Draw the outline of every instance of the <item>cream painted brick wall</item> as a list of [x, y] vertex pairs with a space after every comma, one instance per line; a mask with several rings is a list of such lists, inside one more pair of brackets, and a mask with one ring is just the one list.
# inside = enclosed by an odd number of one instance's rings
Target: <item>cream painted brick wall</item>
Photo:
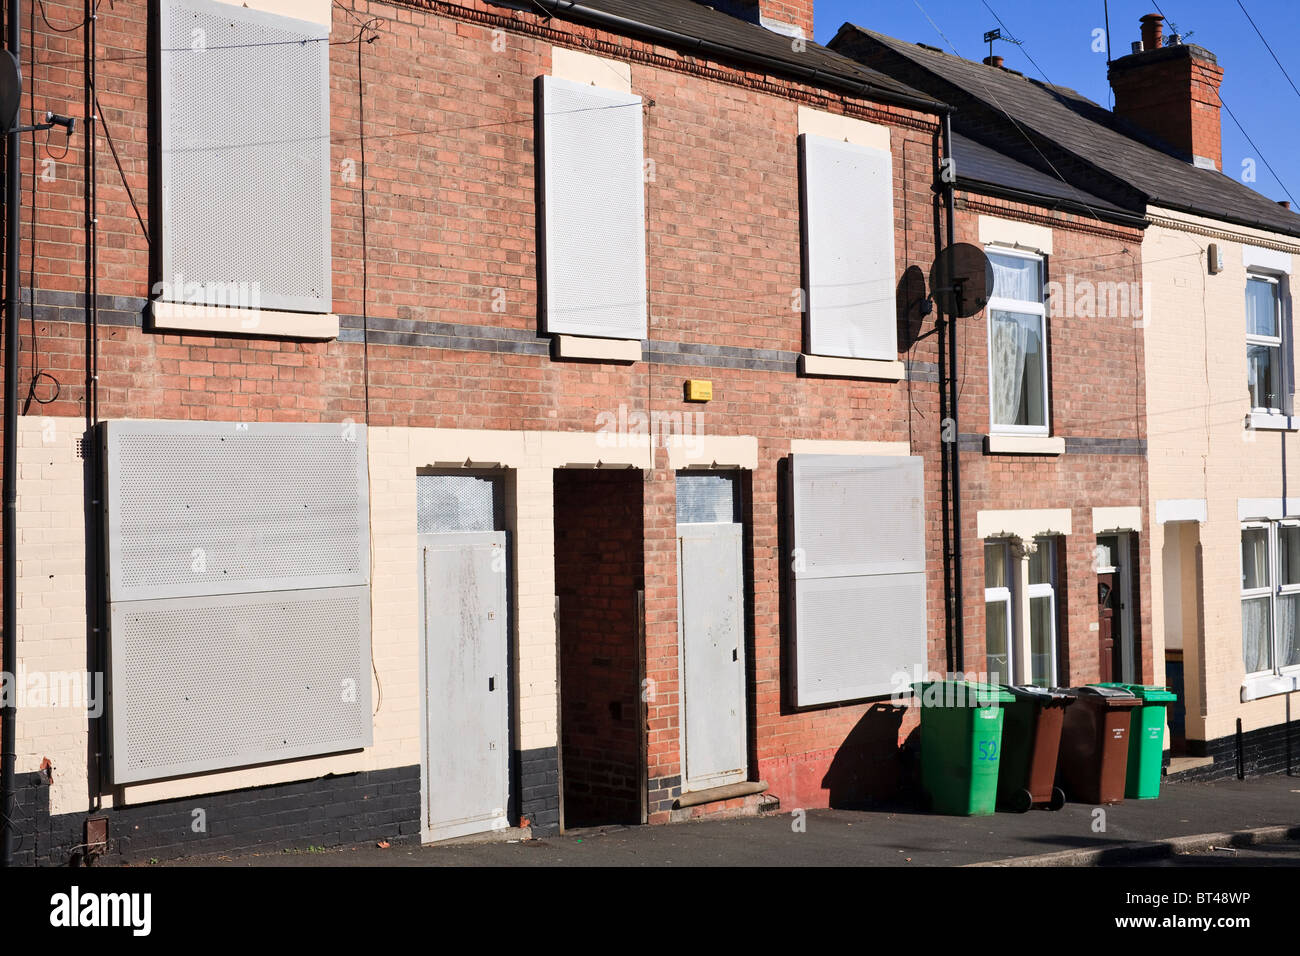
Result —
[[[1150, 508], [1161, 499], [1205, 498], [1208, 519], [1199, 529], [1205, 575], [1203, 588], [1205, 716], [1188, 709], [1188, 735], [1211, 739], [1232, 733], [1239, 715], [1246, 731], [1285, 720], [1285, 701], [1280, 697], [1242, 704], [1239, 699], [1244, 670], [1241, 652], [1239, 498], [1282, 496], [1281, 433], [1268, 431], [1247, 432], [1243, 426], [1249, 410], [1245, 337], [1245, 270], [1242, 244], [1296, 244], [1284, 237], [1233, 227], [1235, 238], [1204, 235], [1158, 223], [1148, 229], [1142, 246], [1144, 279], [1159, 304], [1145, 330]], [[1152, 525], [1152, 624], [1158, 679], [1163, 679], [1164, 641], [1162, 530]], [[1214, 276], [1207, 271], [1208, 244], [1216, 242], [1223, 251], [1224, 271]], [[1300, 450], [1295, 435], [1288, 435], [1288, 484], [1293, 489], [1300, 473], [1292, 462]], [[1222, 223], [1156, 211], [1158, 216], [1181, 219], [1187, 226], [1224, 230]]]

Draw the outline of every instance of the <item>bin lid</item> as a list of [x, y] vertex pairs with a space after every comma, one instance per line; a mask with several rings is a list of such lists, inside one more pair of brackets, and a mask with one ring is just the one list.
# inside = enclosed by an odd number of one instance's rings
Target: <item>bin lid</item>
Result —
[[1077, 695], [1074, 690], [1062, 688], [1048, 688], [1035, 685], [1009, 685], [1004, 687], [1005, 690], [1020, 699], [1041, 701], [1045, 703], [1051, 701], [1073, 700]]
[[1169, 703], [1177, 701], [1177, 696], [1166, 687], [1157, 685], [1151, 685], [1129, 684], [1113, 682], [1095, 685], [1099, 687], [1123, 689], [1144, 702], [1157, 703]]
[[1070, 692], [1082, 697], [1102, 698], [1119, 702], [1136, 700], [1135, 695], [1125, 687], [1121, 686], [1100, 685], [1086, 685], [1069, 689]]
[[1015, 698], [1003, 688], [996, 685], [968, 681], [941, 680], [917, 682], [912, 685], [922, 707], [946, 707], [989, 706], [1014, 702]]

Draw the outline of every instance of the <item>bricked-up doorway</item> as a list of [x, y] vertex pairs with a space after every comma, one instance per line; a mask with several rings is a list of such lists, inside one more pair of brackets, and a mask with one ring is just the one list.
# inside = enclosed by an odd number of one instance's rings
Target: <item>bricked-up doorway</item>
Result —
[[565, 828], [641, 822], [641, 739], [639, 693], [641, 677], [641, 594], [644, 589], [643, 528], [643, 479], [640, 470], [569, 469], [556, 471], [554, 485], [555, 565], [560, 668], [560, 734]]

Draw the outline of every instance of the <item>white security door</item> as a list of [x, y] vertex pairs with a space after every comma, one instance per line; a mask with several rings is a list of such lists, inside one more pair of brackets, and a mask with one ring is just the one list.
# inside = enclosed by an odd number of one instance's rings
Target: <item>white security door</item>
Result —
[[[735, 479], [710, 487], [703, 481], [688, 489], [686, 484], [695, 478], [717, 480], [720, 476], [678, 475], [678, 572], [680, 657], [683, 676], [683, 708], [684, 790], [698, 790], [747, 779], [744, 635], [743, 525], [735, 520], [700, 520], [732, 517]], [[719, 507], [699, 509], [700, 501], [710, 496], [723, 501]]]
[[505, 532], [420, 535], [425, 683], [424, 839], [438, 840], [507, 826], [508, 767], [508, 721]]

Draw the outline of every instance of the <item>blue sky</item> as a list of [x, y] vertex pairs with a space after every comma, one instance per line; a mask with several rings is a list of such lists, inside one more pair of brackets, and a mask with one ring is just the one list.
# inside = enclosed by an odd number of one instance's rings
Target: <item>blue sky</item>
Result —
[[[995, 51], [1006, 58], [1006, 65], [1038, 79], [1044, 78], [1030, 56], [1053, 83], [1071, 88], [1109, 107], [1105, 53], [1092, 51], [1094, 30], [1104, 27], [1103, 0], [1063, 3], [1045, 0], [960, 0], [918, 0], [846, 0], [816, 0], [816, 40], [828, 43], [842, 22], [851, 21], [904, 40], [925, 42], [975, 60], [989, 53], [982, 34], [999, 26], [990, 6], [1023, 47], [998, 42]], [[1221, 95], [1254, 143], [1253, 147], [1225, 110], [1222, 117], [1224, 172], [1241, 179], [1245, 159], [1254, 160], [1257, 180], [1249, 184], [1275, 201], [1300, 194], [1300, 99], [1235, 0], [1156, 0], [1160, 8], [1190, 41], [1212, 51], [1225, 71]], [[1291, 0], [1241, 0], [1295, 84], [1300, 88], [1300, 58], [1293, 41], [1300, 33], [1300, 5]], [[1152, 0], [1109, 0], [1111, 37], [1115, 58], [1129, 52], [1131, 42], [1139, 38], [1139, 17], [1157, 10]], [[926, 18], [927, 13], [947, 38], [947, 43]]]

